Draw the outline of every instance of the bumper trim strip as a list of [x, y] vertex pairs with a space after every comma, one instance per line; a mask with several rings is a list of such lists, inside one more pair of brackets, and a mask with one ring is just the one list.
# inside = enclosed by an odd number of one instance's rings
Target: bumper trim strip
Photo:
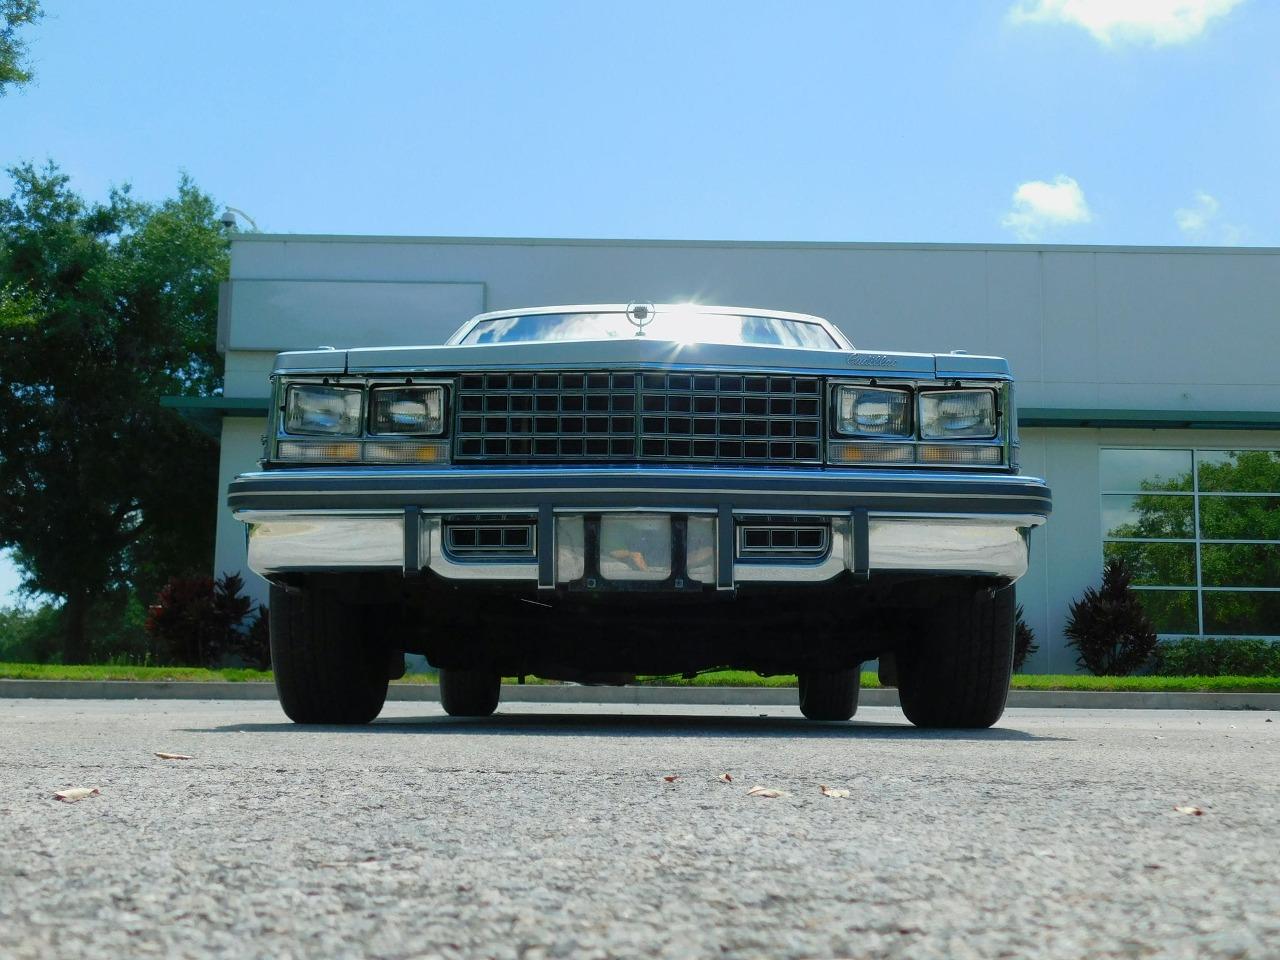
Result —
[[538, 572], [537, 585], [539, 590], [554, 590], [556, 586], [555, 579], [555, 562], [557, 547], [555, 540], [555, 518], [553, 505], [547, 503], [539, 504], [537, 519], [537, 556]]
[[421, 510], [417, 507], [411, 506], [404, 509], [404, 555], [403, 574], [407, 577], [415, 577], [419, 575], [423, 565], [420, 548], [421, 544]]
[[729, 504], [723, 502], [718, 505], [717, 534], [717, 565], [716, 584], [717, 590], [734, 590], [734, 566], [735, 556], [733, 507]]
[[867, 508], [856, 508], [851, 515], [851, 530], [852, 534], [851, 555], [851, 569], [854, 576], [863, 579], [870, 579], [870, 553], [869, 514]]

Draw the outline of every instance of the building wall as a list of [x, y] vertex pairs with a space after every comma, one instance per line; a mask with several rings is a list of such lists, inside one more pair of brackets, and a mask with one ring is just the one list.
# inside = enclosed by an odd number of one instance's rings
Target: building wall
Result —
[[[474, 312], [526, 305], [640, 300], [737, 304], [815, 313], [833, 319], [860, 348], [932, 351], [957, 349], [1008, 356], [1018, 381], [1018, 400], [1023, 408], [1280, 411], [1280, 378], [1272, 350], [1259, 349], [1280, 327], [1280, 251], [1239, 249], [700, 243], [245, 236], [232, 245], [232, 273], [219, 340], [226, 353], [226, 395], [264, 398], [273, 354], [282, 349], [439, 342]], [[1267, 431], [1023, 429], [1023, 472], [1044, 476], [1054, 488], [1055, 516], [1033, 539], [1031, 569], [1018, 594], [1042, 643], [1031, 669], [1056, 672], [1073, 668], [1060, 636], [1069, 603], [1098, 578], [1102, 551], [1098, 452], [1103, 446], [1280, 447], [1280, 435]], [[253, 418], [228, 418], [223, 425], [222, 480], [256, 466], [264, 424]], [[244, 569], [243, 530], [220, 503], [217, 569]], [[252, 589], [264, 596], [265, 583], [248, 576]]]

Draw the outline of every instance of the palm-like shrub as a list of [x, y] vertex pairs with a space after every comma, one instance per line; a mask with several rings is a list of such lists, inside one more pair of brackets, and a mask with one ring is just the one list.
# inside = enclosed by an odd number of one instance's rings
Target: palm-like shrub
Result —
[[1157, 646], [1156, 632], [1131, 585], [1133, 574], [1123, 559], [1115, 557], [1105, 562], [1101, 587], [1086, 589], [1080, 600], [1071, 603], [1065, 632], [1069, 645], [1078, 650], [1077, 664], [1095, 674], [1119, 676], [1131, 674], [1148, 664]]
[[1031, 627], [1025, 622], [1023, 608], [1021, 604], [1016, 607], [1013, 664], [1014, 672], [1020, 672], [1028, 658], [1038, 651], [1038, 645], [1035, 641], [1035, 634]]
[[244, 581], [237, 573], [227, 573], [216, 580], [203, 576], [171, 578], [148, 611], [145, 630], [152, 645], [152, 654], [162, 663], [207, 666], [221, 666], [230, 663], [264, 668], [269, 660], [265, 606], [259, 606], [256, 620], [245, 623], [255, 605], [252, 598], [243, 594]]

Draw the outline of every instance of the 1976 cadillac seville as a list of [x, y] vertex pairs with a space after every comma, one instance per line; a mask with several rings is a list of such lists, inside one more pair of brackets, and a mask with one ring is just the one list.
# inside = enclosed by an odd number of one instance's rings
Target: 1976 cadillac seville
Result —
[[856, 708], [860, 664], [876, 658], [895, 669], [903, 710], [917, 726], [984, 727], [1001, 717], [1009, 687], [1014, 627], [1014, 583], [1027, 569], [1029, 532], [1050, 515], [1050, 493], [1043, 481], [1018, 475], [1018, 442], [1009, 365], [991, 356], [862, 351], [823, 318], [768, 310], [636, 303], [523, 309], [484, 314], [465, 323], [444, 346], [291, 351], [277, 356], [262, 469], [233, 480], [229, 506], [247, 526], [249, 565], [271, 582], [271, 653], [281, 704], [295, 722], [362, 723], [376, 717], [408, 651], [423, 653], [440, 671], [441, 702], [452, 715], [483, 716], [496, 710], [502, 676], [530, 675], [590, 683], [625, 683], [639, 675], [676, 675], [723, 667], [799, 675], [799, 708], [812, 720], [847, 720]]

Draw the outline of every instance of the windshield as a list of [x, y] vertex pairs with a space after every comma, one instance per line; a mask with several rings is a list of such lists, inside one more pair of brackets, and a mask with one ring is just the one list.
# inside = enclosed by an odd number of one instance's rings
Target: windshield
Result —
[[772, 317], [680, 311], [658, 311], [642, 327], [621, 312], [536, 314], [491, 319], [478, 322], [465, 336], [461, 344], [482, 344], [524, 342], [645, 338], [686, 343], [706, 343], [795, 347], [824, 350], [840, 349], [840, 345], [824, 327], [817, 323]]

